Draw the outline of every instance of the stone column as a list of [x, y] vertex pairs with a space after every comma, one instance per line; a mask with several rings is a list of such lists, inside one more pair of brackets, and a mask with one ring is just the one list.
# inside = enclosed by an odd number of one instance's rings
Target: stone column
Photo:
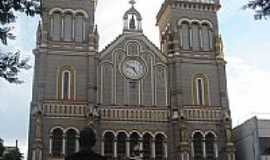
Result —
[[62, 154], [65, 155], [66, 151], [66, 135], [63, 136], [62, 147]]
[[142, 154], [143, 148], [143, 139], [141, 137], [139, 140], [139, 146], [140, 156], [142, 159], [143, 156], [143, 152]]
[[76, 139], [76, 146], [75, 151], [78, 152], [79, 150], [79, 136], [77, 134]]
[[151, 150], [152, 148], [151, 152], [152, 150], [151, 156], [154, 160], [156, 155], [155, 152], [155, 139], [153, 137], [151, 144], [152, 142], [151, 147], [152, 145]]
[[129, 138], [127, 138], [126, 143], [126, 157], [129, 158], [130, 156], [130, 143]]
[[168, 149], [167, 144], [167, 142], [164, 142], [163, 146], [164, 144], [164, 154], [166, 160], [168, 157], [168, 152], [167, 147]]
[[115, 138], [113, 142], [114, 142], [113, 147], [114, 145], [113, 150], [114, 148], [113, 157], [116, 158], [117, 158], [117, 138]]
[[191, 147], [191, 156], [193, 159], [195, 155], [194, 150], [194, 142], [192, 140]]
[[206, 141], [204, 137], [203, 140], [203, 158], [206, 158]]
[[49, 142], [49, 154], [52, 154], [52, 135], [50, 135]]
[[101, 142], [101, 155], [104, 156], [105, 155], [104, 150], [104, 139], [102, 139]]
[[218, 146], [216, 140], [214, 143], [215, 157], [217, 160], [218, 156]]

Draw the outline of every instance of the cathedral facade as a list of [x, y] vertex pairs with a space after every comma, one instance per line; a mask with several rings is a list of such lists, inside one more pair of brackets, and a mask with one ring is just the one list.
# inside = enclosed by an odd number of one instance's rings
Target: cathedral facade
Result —
[[143, 33], [142, 22], [142, 16], [136, 9], [134, 0], [130, 1], [131, 6], [125, 13], [123, 17], [123, 32], [102, 50], [99, 50], [99, 36], [95, 20], [96, 0], [80, 0], [75, 2], [71, 0], [42, 0], [43, 9], [42, 20], [39, 25], [37, 33], [37, 46], [34, 50], [35, 60], [33, 90], [30, 118], [28, 160], [62, 160], [66, 156], [79, 150], [79, 130], [85, 127], [90, 127], [94, 129], [97, 135], [97, 142], [95, 150], [109, 159], [120, 160], [132, 159], [161, 160], [235, 160], [230, 111], [228, 101], [226, 75], [222, 40], [219, 34], [217, 12], [221, 6], [219, 0], [164, 0], [162, 5], [157, 15], [157, 24], [160, 36], [160, 47], [155, 46]]

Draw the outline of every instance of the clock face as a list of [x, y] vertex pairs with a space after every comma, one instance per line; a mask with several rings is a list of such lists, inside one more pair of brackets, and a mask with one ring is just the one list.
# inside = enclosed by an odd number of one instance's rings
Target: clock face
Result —
[[122, 68], [123, 70], [123, 74], [128, 78], [135, 80], [141, 79], [144, 75], [145, 70], [144, 67], [144, 66], [140, 61], [131, 59], [132, 60], [127, 60], [123, 62]]

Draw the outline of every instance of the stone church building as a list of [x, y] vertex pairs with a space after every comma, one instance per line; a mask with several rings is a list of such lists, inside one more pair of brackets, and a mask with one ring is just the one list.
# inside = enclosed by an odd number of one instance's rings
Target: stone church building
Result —
[[226, 75], [222, 41], [219, 34], [217, 13], [221, 6], [219, 0], [165, 0], [157, 14], [157, 24], [160, 36], [160, 47], [155, 46], [143, 33], [142, 22], [143, 17], [136, 8], [134, 0], [130, 1], [131, 6], [123, 16], [123, 32], [103, 49], [99, 49], [99, 35], [95, 21], [95, 15], [97, 0], [42, 0], [43, 9], [42, 18], [37, 31], [37, 46], [34, 50], [35, 60], [33, 90], [30, 119], [28, 160], [62, 160], [68, 155], [79, 150], [79, 130], [87, 126], [93, 128], [97, 135], [97, 143], [94, 149], [101, 154], [115, 160], [137, 159], [154, 160], [235, 160], [230, 111], [228, 101]]

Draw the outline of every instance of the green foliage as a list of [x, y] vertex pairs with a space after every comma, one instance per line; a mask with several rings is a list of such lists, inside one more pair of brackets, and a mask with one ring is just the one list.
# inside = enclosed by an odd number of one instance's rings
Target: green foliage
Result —
[[3, 154], [4, 150], [5, 150], [4, 146], [3, 142], [4, 143], [2, 139], [0, 137], [0, 158]]
[[21, 60], [20, 57], [20, 52], [16, 52], [14, 53], [3, 54], [1, 55], [0, 53], [0, 78], [4, 78], [6, 80], [11, 83], [22, 83], [22, 82], [18, 77], [18, 73], [19, 73], [21, 69], [30, 69], [30, 65], [27, 64], [28, 60], [29, 59], [25, 59]]
[[13, 29], [13, 27], [7, 26], [5, 25], [8, 24], [16, 22], [16, 18], [15, 13], [16, 11], [19, 12], [25, 13], [26, 15], [33, 16], [40, 13], [40, 4], [39, 0], [1, 0], [0, 3], [0, 8], [1, 12], [0, 17], [0, 24], [3, 26], [0, 26], [0, 38], [3, 44], [7, 45], [7, 39], [14, 39], [15, 37], [11, 32]]
[[254, 16], [256, 20], [269, 17], [270, 15], [270, 0], [250, 0], [244, 7], [244, 9], [250, 8], [249, 9], [255, 10], [255, 14]]
[[4, 155], [3, 158], [3, 160], [22, 160], [23, 158], [23, 154], [18, 150], [20, 149], [16, 149], [12, 150]]
[[[16, 23], [16, 19], [15, 12], [19, 12], [24, 13], [29, 16], [34, 16], [41, 13], [40, 10], [40, 0], [0, 0], [0, 40], [2, 44], [7, 45], [8, 44], [8, 40], [14, 40], [16, 36], [12, 33], [14, 26], [10, 26], [11, 24], [13, 25]], [[20, 60], [20, 54], [21, 53], [17, 52], [12, 53], [8, 51], [5, 51], [8, 49], [4, 49], [0, 50], [0, 78], [2, 78], [6, 80], [11, 83], [19, 83], [23, 82], [19, 80], [18, 75], [19, 72], [24, 69], [29, 69], [31, 65], [28, 65], [28, 60], [26, 59]]]

